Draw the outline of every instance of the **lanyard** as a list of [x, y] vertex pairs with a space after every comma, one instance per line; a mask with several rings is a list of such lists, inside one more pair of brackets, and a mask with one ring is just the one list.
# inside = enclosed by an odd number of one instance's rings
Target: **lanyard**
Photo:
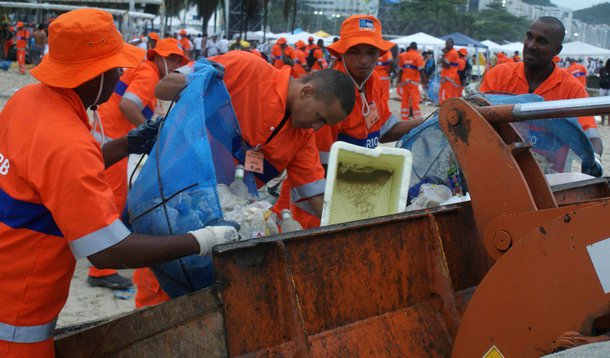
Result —
[[283, 127], [287, 121], [289, 119], [290, 115], [287, 111], [285, 114], [285, 115], [280, 123], [274, 130], [268, 138], [264, 144], [265, 145], [269, 143], [279, 132]]

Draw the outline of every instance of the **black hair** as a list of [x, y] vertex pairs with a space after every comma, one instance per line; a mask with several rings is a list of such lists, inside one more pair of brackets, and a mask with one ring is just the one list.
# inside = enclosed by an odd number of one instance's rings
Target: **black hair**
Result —
[[610, 59], [608, 59], [605, 64], [605, 69], [608, 71], [610, 71]]
[[543, 16], [538, 18], [535, 22], [539, 21], [556, 27], [557, 31], [556, 35], [560, 38], [558, 38], [559, 42], [558, 45], [560, 45], [564, 42], [565, 34], [566, 30], [564, 25], [558, 18], [550, 16]]
[[348, 115], [352, 112], [355, 102], [355, 96], [354, 85], [349, 76], [344, 73], [343, 72], [331, 69], [326, 69], [314, 72], [300, 79], [301, 83], [307, 83], [311, 82], [315, 84], [315, 92], [314, 96], [317, 100], [321, 100], [328, 105], [336, 100], [339, 100], [342, 110]]

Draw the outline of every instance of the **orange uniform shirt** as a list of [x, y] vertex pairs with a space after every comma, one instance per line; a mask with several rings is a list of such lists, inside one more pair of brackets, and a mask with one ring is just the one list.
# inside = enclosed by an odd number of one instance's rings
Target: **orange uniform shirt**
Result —
[[301, 50], [297, 48], [292, 53], [292, 58], [294, 62], [294, 69], [297, 75], [297, 77], [302, 77], [306, 75], [306, 69], [305, 69], [307, 65], [306, 59], [304, 51]]
[[376, 65], [375, 70], [379, 76], [382, 81], [390, 81], [390, 71], [393, 58], [392, 53], [388, 51], [379, 58]]
[[161, 78], [157, 66], [151, 61], [145, 60], [135, 68], [127, 69], [120, 79], [116, 86], [113, 94], [107, 102], [99, 106], [98, 110], [104, 129], [105, 135], [110, 138], [115, 139], [126, 135], [129, 131], [135, 127], [122, 113], [119, 107], [119, 104], [122, 98], [128, 99], [136, 104], [145, 118], [150, 119], [153, 117], [156, 105], [156, 99], [154, 94], [155, 88]]
[[311, 69], [312, 73], [313, 72], [328, 68], [328, 64], [321, 49], [317, 46], [316, 46], [310, 51], [314, 51], [314, 56], [316, 60]]
[[16, 44], [16, 48], [20, 49], [24, 49], [27, 47], [30, 36], [29, 32], [25, 29], [16, 32], [15, 37]]
[[457, 79], [458, 62], [459, 56], [456, 50], [453, 47], [451, 50], [447, 51], [444, 55], [443, 59], [444, 63], [450, 66], [447, 68], [443, 67], [440, 74], [441, 77], [445, 77], [449, 79], [453, 80]]
[[53, 88], [40, 83], [21, 88], [7, 103], [0, 115], [0, 259], [2, 263], [0, 278], [0, 338], [0, 350], [7, 341], [29, 343], [42, 342], [52, 337], [56, 319], [67, 298], [76, 259], [84, 258], [116, 244], [129, 235], [129, 231], [120, 220], [112, 192], [103, 177], [104, 163], [100, 146], [91, 134], [86, 111], [79, 97], [73, 90]]
[[[525, 73], [523, 61], [518, 63], [510, 63], [490, 69], [485, 75], [480, 90], [482, 92], [506, 92], [516, 94], [524, 94], [529, 93], [529, 85]], [[554, 70], [551, 74], [533, 93], [539, 95], [548, 101], [553, 100], [584, 98], [588, 97], [588, 94], [583, 86], [573, 77], [566, 71], [556, 66]], [[599, 138], [599, 134], [594, 117], [588, 116], [579, 118], [579, 122], [587, 134], [591, 138]]]
[[185, 56], [189, 57], [188, 56], [187, 54], [191, 51], [191, 45], [189, 39], [186, 37], [181, 37], [179, 41], [179, 43], [180, 47], [184, 50]]
[[583, 65], [576, 62], [572, 62], [569, 67], [565, 69], [571, 75], [575, 78], [586, 88], [586, 82], [587, 70]]
[[275, 68], [281, 69], [285, 64], [282, 59], [282, 56], [286, 56], [291, 57], [293, 52], [292, 48], [288, 46], [284, 49], [282, 50], [281, 46], [277, 44], [276, 44], [272, 47], [271, 56], [272, 54], [273, 64]]
[[293, 192], [297, 201], [321, 194], [325, 186], [324, 173], [318, 154], [313, 129], [301, 129], [293, 127], [289, 118], [269, 143], [265, 144], [286, 114], [287, 107], [288, 84], [293, 73], [292, 68], [287, 67], [277, 70], [255, 55], [240, 51], [236, 51], [209, 59], [219, 63], [225, 67], [224, 82], [231, 97], [232, 104], [239, 123], [243, 138], [250, 148], [260, 146], [260, 150], [264, 155], [264, 174], [253, 173], [260, 187], [287, 169], [288, 176], [294, 184]]
[[408, 51], [400, 54], [398, 58], [398, 66], [402, 71], [401, 82], [405, 82], [409, 81], [419, 83], [421, 80], [420, 74], [420, 70], [424, 68], [424, 64], [422, 56], [414, 49], [409, 49]]

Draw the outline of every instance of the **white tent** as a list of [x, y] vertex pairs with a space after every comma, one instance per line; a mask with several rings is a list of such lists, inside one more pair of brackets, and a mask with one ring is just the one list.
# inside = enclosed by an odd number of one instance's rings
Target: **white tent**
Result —
[[523, 46], [524, 44], [520, 42], [515, 42], [500, 46], [500, 50], [504, 51], [506, 55], [510, 56], [509, 57], [513, 55], [515, 51], [519, 51], [520, 55], [523, 50]]
[[422, 32], [419, 32], [414, 34], [406, 36], [391, 40], [391, 41], [395, 43], [401, 47], [407, 47], [412, 42], [416, 42], [419, 48], [432, 47], [445, 47], [445, 40], [432, 36]]
[[480, 42], [485, 45], [486, 45], [491, 52], [494, 52], [501, 51], [501, 45], [498, 44], [490, 40], [485, 40]]
[[578, 41], [574, 41], [567, 43], [563, 44], [563, 48], [559, 55], [563, 57], [566, 56], [583, 56], [606, 57], [610, 57], [610, 50], [609, 50], [591, 45]]

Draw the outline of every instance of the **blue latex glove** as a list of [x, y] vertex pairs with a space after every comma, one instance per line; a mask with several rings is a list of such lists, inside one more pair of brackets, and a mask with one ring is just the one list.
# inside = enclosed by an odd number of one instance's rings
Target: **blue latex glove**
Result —
[[128, 133], [128, 152], [131, 154], [149, 154], [153, 147], [156, 141], [159, 128], [162, 118], [158, 118], [157, 120], [148, 120], [144, 123]]

